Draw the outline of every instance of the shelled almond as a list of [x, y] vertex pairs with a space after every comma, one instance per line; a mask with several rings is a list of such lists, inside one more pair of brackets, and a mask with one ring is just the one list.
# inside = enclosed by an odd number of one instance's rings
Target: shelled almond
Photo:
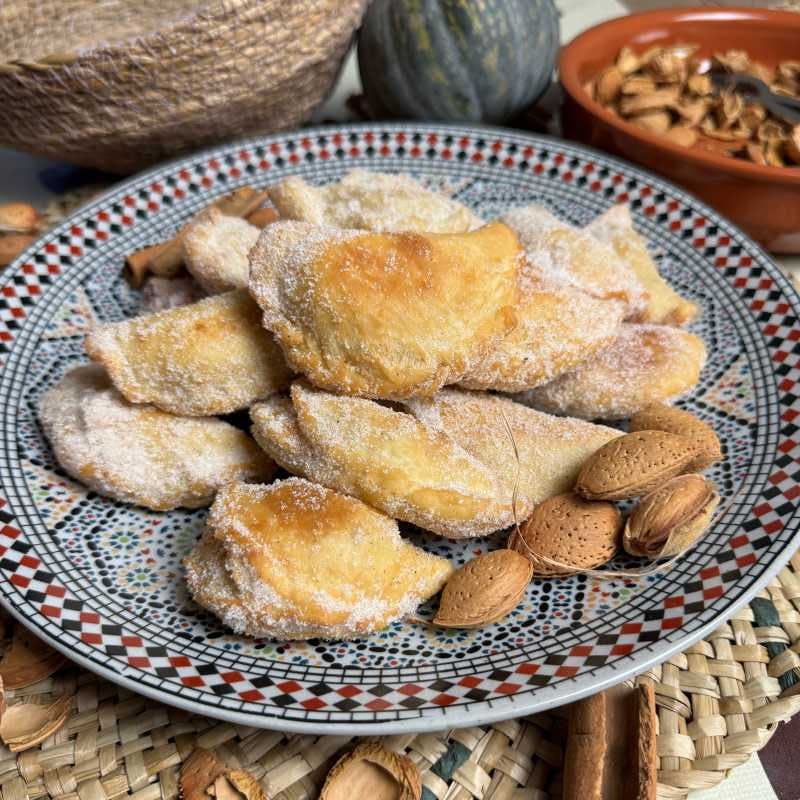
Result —
[[758, 102], [727, 90], [715, 92], [708, 73], [711, 68], [750, 75], [765, 82], [774, 93], [800, 98], [800, 61], [782, 61], [773, 69], [751, 59], [745, 51], [733, 50], [715, 54], [710, 59], [696, 57], [697, 45], [686, 45], [652, 48], [637, 56], [630, 48], [622, 48], [614, 64], [603, 69], [587, 89], [596, 100], [634, 125], [686, 147], [698, 147], [720, 154], [748, 160], [761, 165], [784, 166], [800, 165], [800, 125], [792, 125], [774, 116]]

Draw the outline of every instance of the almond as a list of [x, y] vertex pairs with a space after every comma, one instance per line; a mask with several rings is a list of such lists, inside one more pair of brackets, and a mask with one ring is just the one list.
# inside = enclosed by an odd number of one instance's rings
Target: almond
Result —
[[653, 559], [675, 555], [687, 549], [702, 535], [709, 526], [720, 499], [713, 483], [701, 475], [691, 474], [675, 477], [667, 481], [659, 488], [645, 496], [632, 511], [627, 521], [623, 537], [623, 547], [629, 554]]
[[[537, 505], [529, 519], [509, 539], [508, 547], [527, 557], [532, 563], [534, 574], [538, 576], [551, 576], [566, 575], [597, 567], [608, 561], [618, 550], [622, 522], [619, 510], [610, 502], [588, 501], [573, 493], [554, 496]], [[559, 568], [537, 557], [538, 556], [566, 565], [570, 565], [571, 569]]]
[[666, 480], [687, 470], [697, 457], [698, 449], [693, 441], [677, 434], [655, 430], [646, 430], [628, 434], [612, 440], [595, 452], [584, 464], [577, 479], [575, 490], [587, 499], [622, 500], [641, 496], [656, 488]]
[[353, 751], [340, 758], [329, 772], [319, 796], [319, 800], [353, 800], [357, 798], [370, 798], [392, 800], [419, 800], [422, 790], [421, 778], [418, 768], [408, 757], [392, 752], [376, 741], [358, 745]]
[[685, 410], [659, 403], [655, 403], [643, 409], [633, 416], [630, 421], [630, 431], [657, 430], [684, 436], [694, 442], [700, 452], [687, 468], [688, 471], [701, 472], [712, 464], [722, 459], [721, 443], [717, 435], [709, 425], [689, 412]]
[[439, 609], [433, 621], [435, 625], [443, 627], [476, 628], [495, 622], [508, 614], [516, 607], [532, 577], [533, 566], [527, 558], [512, 550], [500, 549], [482, 555], [468, 562], [452, 575], [443, 589]]
[[0, 661], [0, 675], [6, 690], [22, 688], [39, 682], [49, 677], [67, 661], [65, 657], [41, 641], [19, 624], [14, 627], [12, 642]]
[[27, 248], [38, 238], [32, 234], [5, 234], [0, 236], [0, 267], [5, 267], [11, 263]]
[[0, 204], [0, 233], [29, 233], [34, 232], [38, 229], [40, 221], [39, 213], [33, 207], [28, 204], [19, 202]]
[[7, 709], [0, 720], [0, 737], [12, 752], [19, 752], [38, 745], [53, 734], [67, 721], [72, 705], [72, 696], [61, 696], [46, 706], [35, 703], [23, 703], [14, 705]]

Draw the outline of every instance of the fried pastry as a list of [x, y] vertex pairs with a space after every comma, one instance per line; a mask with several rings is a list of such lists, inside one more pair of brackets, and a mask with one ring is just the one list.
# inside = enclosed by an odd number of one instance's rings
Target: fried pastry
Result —
[[461, 386], [471, 389], [484, 389], [508, 392], [518, 392], [541, 385], [574, 368], [615, 338], [624, 313], [624, 304], [616, 300], [603, 300], [565, 286], [552, 286], [543, 281], [531, 278], [524, 296], [516, 310], [518, 325], [459, 382]]
[[250, 292], [264, 311], [264, 326], [273, 332], [291, 367], [319, 386], [343, 394], [390, 399], [432, 394], [443, 385], [457, 381], [514, 327], [520, 245], [510, 228], [496, 222], [467, 234], [379, 234], [314, 226], [306, 223], [278, 221], [264, 230], [251, 254]]
[[551, 382], [517, 396], [520, 401], [545, 411], [587, 419], [621, 419], [633, 415], [649, 404], [664, 401], [684, 393], [696, 385], [705, 361], [706, 351], [701, 339], [683, 330], [669, 326], [642, 324], [623, 324], [615, 341], [569, 373], [563, 375]]
[[313, 638], [349, 639], [376, 631], [414, 611], [419, 604], [439, 591], [453, 570], [448, 560], [428, 553], [402, 539], [396, 522], [357, 500], [301, 479], [291, 478], [268, 486], [238, 483], [221, 488], [210, 511], [206, 533], [185, 560], [187, 583], [195, 600], [218, 616], [235, 633], [288, 640]]
[[159, 511], [182, 507], [201, 507], [210, 503], [217, 489], [230, 480], [270, 480], [276, 466], [246, 434], [226, 422], [213, 418], [177, 417], [149, 406], [129, 404], [115, 389], [100, 365], [86, 365], [72, 370], [42, 396], [39, 408], [40, 421], [58, 462], [67, 473], [99, 494]]
[[192, 304], [116, 323], [103, 324], [90, 331], [84, 345], [89, 356], [106, 367], [117, 389], [131, 402], [148, 403], [175, 414], [201, 416], [229, 413], [249, 406], [254, 402], [287, 387], [291, 375], [280, 350], [269, 333], [261, 327], [260, 310], [243, 289], [208, 298]]
[[[444, 390], [430, 400], [417, 399], [404, 411], [369, 400], [334, 395], [297, 382], [292, 386], [291, 401], [277, 396], [251, 408], [254, 438], [281, 466], [294, 473], [359, 498], [389, 515], [451, 538], [467, 538], [487, 534], [514, 524], [512, 499], [518, 469], [514, 445], [520, 458], [516, 513], [521, 521], [538, 501], [570, 488], [584, 459], [620, 432], [600, 426], [551, 416], [498, 397], [457, 390]], [[505, 421], [513, 431], [513, 444]]]
[[196, 216], [187, 227], [183, 240], [183, 257], [186, 268], [208, 294], [217, 294], [235, 289], [246, 288], [248, 284], [249, 269], [248, 254], [258, 239], [260, 229], [241, 218], [224, 215], [218, 208], [212, 207]]
[[626, 307], [626, 317], [640, 313], [646, 303], [646, 292], [629, 264], [617, 256], [612, 249], [581, 230], [561, 221], [542, 206], [533, 204], [512, 209], [500, 218], [517, 234], [526, 254], [522, 276], [529, 274], [535, 279], [571, 287], [598, 298], [622, 300]]
[[281, 218], [346, 229], [359, 229], [378, 232], [459, 233], [479, 228], [484, 222], [463, 205], [441, 194], [426, 189], [419, 183], [408, 176], [359, 170], [350, 171], [338, 182], [322, 186], [313, 186], [295, 176], [285, 179], [268, 190], [270, 198], [278, 210]]
[[612, 207], [583, 229], [596, 239], [613, 248], [618, 257], [630, 265], [647, 293], [647, 301], [643, 309], [635, 317], [633, 321], [659, 324], [682, 325], [694, 319], [698, 313], [697, 306], [679, 295], [660, 274], [648, 250], [646, 241], [634, 228], [628, 206], [619, 204]]

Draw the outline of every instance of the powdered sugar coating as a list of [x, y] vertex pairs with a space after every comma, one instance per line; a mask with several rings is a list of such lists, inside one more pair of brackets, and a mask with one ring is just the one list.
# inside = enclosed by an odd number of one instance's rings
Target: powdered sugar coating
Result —
[[184, 264], [189, 272], [207, 293], [214, 294], [247, 287], [249, 274], [248, 253], [259, 237], [260, 229], [241, 218], [224, 215], [219, 209], [212, 207], [197, 215], [189, 225], [183, 239]]
[[622, 419], [632, 415], [651, 403], [668, 400], [689, 390], [697, 383], [707, 355], [701, 339], [685, 331], [667, 326], [644, 324], [624, 324], [617, 339], [574, 370], [549, 383], [519, 395], [517, 399], [543, 410], [588, 419]]
[[442, 194], [428, 190], [407, 175], [388, 174], [357, 169], [351, 171], [338, 182], [319, 187], [308, 184], [300, 178], [293, 176], [285, 179], [268, 190], [270, 198], [279, 211], [281, 218], [312, 223], [316, 225], [381, 232], [460, 233], [479, 228], [484, 222], [464, 206]]
[[261, 326], [259, 309], [243, 289], [208, 298], [192, 304], [120, 322], [98, 325], [87, 335], [85, 345], [88, 355], [106, 367], [116, 387], [130, 402], [149, 403], [174, 414], [204, 416], [234, 412], [287, 387], [291, 374], [279, 349], [269, 333]]
[[102, 368], [96, 364], [74, 368], [41, 397], [39, 418], [59, 463], [68, 474], [103, 495], [156, 510], [208, 505], [221, 485], [234, 480], [268, 480], [274, 472], [274, 465], [247, 435], [228, 423], [214, 418], [193, 418], [173, 416], [149, 406], [130, 404], [116, 391]]
[[648, 250], [646, 241], [634, 228], [629, 207], [623, 203], [611, 207], [585, 227], [584, 231], [599, 241], [612, 248], [618, 257], [630, 265], [647, 293], [647, 300], [643, 308], [631, 320], [648, 323], [682, 325], [694, 319], [698, 313], [697, 306], [679, 295], [659, 273], [656, 265]]
[[207, 532], [185, 561], [188, 585], [195, 599], [214, 613], [237, 633], [258, 637], [347, 639], [375, 631], [412, 612], [419, 604], [440, 590], [453, 568], [447, 560], [425, 552], [400, 538], [397, 523], [356, 500], [295, 477], [266, 486], [237, 483], [220, 490], [209, 515]]
[[572, 369], [613, 340], [622, 321], [625, 306], [621, 301], [600, 299], [565, 286], [555, 287], [542, 281], [538, 282], [529, 275], [526, 291], [517, 309], [518, 325], [509, 335], [460, 381], [460, 385], [470, 389], [486, 389], [507, 392], [518, 392], [541, 385]]
[[264, 311], [264, 326], [273, 332], [290, 365], [318, 386], [345, 394], [385, 399], [403, 399], [417, 395], [430, 395], [447, 382], [455, 382], [515, 325], [516, 279], [521, 249], [512, 231], [502, 224], [491, 224], [468, 234], [377, 234], [315, 226], [307, 223], [279, 221], [265, 228], [251, 254], [250, 292]]
[[254, 436], [267, 452], [286, 469], [363, 500], [394, 517], [451, 538], [471, 538], [509, 527], [514, 521], [512, 496], [518, 468], [504, 418], [509, 421], [521, 460], [517, 512], [521, 520], [536, 502], [571, 485], [583, 460], [619, 432], [580, 421], [553, 417], [490, 395], [445, 389], [430, 400], [415, 399], [406, 413], [372, 401], [338, 396], [297, 383], [292, 387], [292, 404], [274, 398], [251, 409]]
[[527, 280], [560, 286], [566, 286], [602, 299], [617, 299], [625, 303], [627, 316], [638, 314], [647, 302], [646, 292], [630, 265], [618, 257], [611, 247], [598, 241], [580, 229], [560, 220], [541, 205], [533, 204], [527, 206], [510, 209], [500, 219], [515, 231], [525, 251], [526, 257], [521, 274], [523, 292]]

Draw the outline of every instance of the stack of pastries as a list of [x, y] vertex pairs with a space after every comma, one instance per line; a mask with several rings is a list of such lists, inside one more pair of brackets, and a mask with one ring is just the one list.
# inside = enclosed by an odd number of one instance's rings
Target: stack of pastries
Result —
[[[582, 462], [621, 431], [596, 422], [626, 418], [651, 402], [667, 400], [694, 387], [705, 359], [703, 342], [682, 328], [698, 311], [662, 279], [625, 206], [614, 207], [580, 230], [535, 205], [509, 210], [500, 220], [484, 221], [452, 199], [426, 189], [409, 177], [358, 171], [321, 188], [290, 177], [268, 191], [280, 219], [262, 230], [212, 209], [195, 217], [183, 238], [183, 259], [196, 286], [182, 298], [207, 294], [198, 301], [94, 328], [84, 344], [92, 363], [74, 368], [41, 397], [40, 420], [59, 463], [67, 473], [102, 495], [155, 510], [212, 505], [204, 534], [184, 561], [192, 596], [238, 633], [257, 637], [343, 639], [370, 633], [406, 615], [441, 589], [453, 570], [448, 560], [427, 553], [401, 536], [398, 521], [453, 539], [485, 536], [524, 520], [538, 502], [571, 488]], [[249, 410], [250, 433], [225, 415]]]

